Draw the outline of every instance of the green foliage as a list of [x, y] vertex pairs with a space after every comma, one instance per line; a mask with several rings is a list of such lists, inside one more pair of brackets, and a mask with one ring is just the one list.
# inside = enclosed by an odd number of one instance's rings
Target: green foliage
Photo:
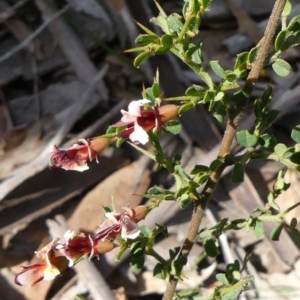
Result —
[[180, 133], [182, 129], [182, 126], [178, 121], [174, 120], [173, 121], [169, 121], [165, 126], [166, 127], [164, 127], [166, 131], [170, 133], [175, 135]]
[[223, 79], [226, 79], [226, 74], [223, 68], [219, 65], [218, 61], [210, 61], [210, 66], [214, 73], [218, 76]]
[[279, 241], [279, 238], [283, 228], [284, 228], [284, 223], [279, 224], [271, 233], [270, 236], [271, 240], [275, 241]]
[[288, 76], [291, 70], [291, 68], [290, 64], [282, 59], [277, 58], [272, 65], [272, 67], [275, 73], [280, 76], [283, 77], [284, 77]]
[[220, 253], [218, 245], [217, 245], [215, 240], [211, 238], [206, 238], [204, 241], [204, 248], [207, 255], [211, 257], [215, 257], [219, 255]]
[[300, 143], [300, 125], [298, 125], [292, 130], [291, 135], [291, 137], [296, 143]]
[[242, 130], [236, 133], [236, 139], [238, 143], [242, 146], [247, 147], [252, 147], [256, 146], [258, 142], [258, 138], [255, 134], [251, 134], [248, 130]]
[[258, 238], [259, 238], [263, 236], [264, 232], [264, 227], [262, 222], [258, 219], [256, 219], [255, 222], [254, 229], [254, 233], [257, 239]]
[[[162, 35], [157, 34], [137, 21], [137, 25], [145, 32], [136, 38], [137, 47], [125, 52], [139, 52], [134, 61], [134, 65], [138, 68], [152, 56], [170, 52], [190, 68], [203, 81], [202, 85], [194, 84], [187, 88], [184, 95], [165, 99], [160, 88], [158, 71], [151, 86], [143, 88], [142, 97], [151, 101], [150, 106], [156, 109], [164, 101], [175, 101], [179, 107], [179, 116], [199, 105], [205, 105], [213, 114], [216, 120], [222, 124], [227, 119], [229, 124], [239, 127], [236, 121], [246, 106], [251, 95], [247, 88], [247, 83], [252, 85], [258, 78], [247, 78], [245, 86], [243, 81], [256, 62], [263, 48], [261, 42], [247, 52], [238, 54], [233, 69], [226, 70], [215, 60], [204, 62], [202, 51], [204, 41], [195, 42], [194, 37], [198, 34], [202, 16], [209, 8], [211, 0], [184, 0], [182, 15], [175, 13], [167, 14], [157, 1], [155, 3], [159, 12], [157, 16], [151, 19], [152, 23], [161, 29]], [[276, 118], [279, 112], [271, 109], [273, 91], [270, 84], [254, 102], [253, 109], [255, 117], [254, 129], [235, 131], [236, 142], [242, 147], [242, 154], [235, 155], [230, 152], [231, 141], [226, 150], [208, 165], [195, 165], [192, 171], [186, 171], [182, 164], [180, 155], [176, 154], [172, 157], [166, 154], [160, 143], [159, 134], [162, 130], [171, 134], [179, 134], [182, 128], [179, 120], [168, 121], [161, 130], [147, 130], [152, 148], [148, 149], [135, 144], [130, 145], [157, 163], [157, 168], [165, 168], [173, 177], [176, 187], [173, 191], [157, 186], [150, 187], [142, 196], [150, 201], [149, 208], [154, 209], [164, 200], [177, 202], [183, 210], [192, 202], [196, 208], [205, 209], [210, 196], [223, 170], [228, 166], [232, 167], [231, 179], [233, 183], [241, 183], [244, 179], [245, 166], [253, 159], [271, 159], [280, 162], [291, 169], [300, 171], [300, 124], [291, 131], [292, 144], [288, 146], [277, 142], [276, 134], [272, 134], [267, 131]], [[277, 197], [288, 189], [290, 185], [284, 181], [284, 172], [280, 171], [276, 181], [264, 207], [257, 207], [248, 217], [232, 220], [225, 218], [209, 228], [202, 228], [195, 239], [203, 245], [206, 256], [216, 257], [220, 254], [219, 239], [220, 235], [229, 230], [251, 230], [258, 239], [265, 234], [264, 222], [276, 223], [270, 237], [277, 242], [283, 229], [288, 229], [300, 245], [300, 232], [296, 227], [298, 220], [294, 219], [287, 225], [282, 217], [300, 203], [298, 203], [282, 212], [276, 202]], [[137, 270], [142, 270], [146, 255], [150, 255], [158, 260], [152, 275], [162, 279], [176, 278], [183, 279], [182, 270], [188, 259], [181, 246], [169, 250], [169, 258], [165, 259], [153, 250], [155, 238], [168, 235], [167, 228], [157, 225], [151, 229], [141, 225], [139, 236], [134, 240], [118, 238], [114, 241], [121, 248], [117, 258], [120, 259], [127, 249], [131, 249], [131, 266]], [[203, 296], [193, 289], [176, 294], [177, 299], [192, 300], [224, 300], [237, 299], [253, 279], [253, 276], [243, 276], [242, 272], [245, 268], [249, 257], [247, 255], [241, 268], [239, 261], [226, 265], [226, 273], [215, 276], [223, 285], [216, 287], [212, 295]], [[274, 41], [274, 52], [264, 54], [265, 67], [270, 64], [277, 75], [284, 77], [288, 76], [292, 69], [289, 63], [279, 57], [283, 51], [300, 44], [300, 16], [295, 16], [287, 25], [287, 16], [292, 12], [289, 0], [281, 14], [282, 26]], [[116, 139], [116, 145], [119, 146], [125, 141], [118, 135], [126, 128], [110, 126], [105, 137]], [[211, 77], [212, 72], [221, 79], [216, 82]]]
[[243, 182], [244, 178], [244, 166], [240, 163], [236, 163], [238, 164], [235, 164], [232, 172], [231, 181], [234, 183], [238, 183]]

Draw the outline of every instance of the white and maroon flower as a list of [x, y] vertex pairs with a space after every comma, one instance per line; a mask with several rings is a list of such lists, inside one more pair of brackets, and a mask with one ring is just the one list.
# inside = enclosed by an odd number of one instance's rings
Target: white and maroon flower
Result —
[[137, 143], [146, 144], [149, 140], [148, 132], [153, 129], [156, 130], [160, 129], [164, 124], [177, 116], [179, 107], [175, 105], [166, 105], [159, 107], [158, 106], [154, 107], [149, 106], [150, 100], [142, 99], [143, 100], [132, 101], [128, 107], [128, 111], [120, 110], [123, 115], [120, 121], [113, 125], [116, 127], [126, 126], [126, 128], [119, 133], [118, 136], [124, 138], [129, 138], [133, 143]]
[[91, 259], [96, 256], [97, 258], [101, 254], [111, 251], [114, 247], [113, 243], [107, 240], [101, 241], [102, 240], [97, 240], [90, 235], [87, 236], [83, 233], [76, 233], [70, 230], [65, 233], [64, 237], [66, 242], [57, 245], [56, 248], [58, 250], [68, 259], [69, 263], [69, 267], [71, 267], [80, 259], [88, 256], [90, 260]]
[[140, 232], [137, 222], [144, 218], [148, 212], [148, 208], [145, 206], [139, 206], [134, 209], [127, 207], [122, 208], [126, 211], [121, 213], [109, 212], [105, 214], [106, 220], [102, 222], [94, 235], [94, 239], [113, 239], [120, 235], [124, 239], [134, 239], [139, 236]]
[[16, 275], [15, 279], [15, 283], [22, 286], [33, 286], [37, 283], [43, 280], [52, 280], [64, 270], [65, 270], [68, 264], [68, 260], [62, 256], [57, 256], [57, 252], [55, 251], [54, 246], [57, 240], [54, 240], [49, 244], [45, 247], [36, 253], [37, 257], [43, 260], [43, 262], [35, 264], [22, 267], [23, 271]]
[[87, 162], [92, 160], [96, 158], [100, 154], [108, 147], [111, 141], [110, 139], [99, 137], [87, 140], [83, 139], [79, 140], [82, 144], [75, 144], [67, 150], [61, 150], [54, 145], [50, 150], [51, 156], [49, 164], [50, 169], [54, 170], [59, 169], [82, 171], [89, 169]]

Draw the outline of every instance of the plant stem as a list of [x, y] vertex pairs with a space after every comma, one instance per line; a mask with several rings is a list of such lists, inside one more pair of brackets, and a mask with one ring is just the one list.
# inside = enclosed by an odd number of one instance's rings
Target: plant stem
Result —
[[161, 256], [151, 247], [147, 247], [146, 250], [146, 254], [153, 257], [159, 262], [164, 265], [166, 262], [166, 260]]
[[[244, 111], [246, 105], [256, 83], [268, 53], [269, 48], [272, 41], [284, 7], [287, 0], [276, 0], [263, 39], [263, 43], [261, 43], [261, 47], [256, 60], [248, 76], [241, 94], [241, 99], [236, 102], [232, 110], [229, 114], [229, 118], [219, 151], [218, 158], [223, 158], [229, 154], [231, 146], [233, 142], [236, 131]], [[195, 206], [187, 236], [182, 248], [182, 255], [188, 256], [196, 239], [203, 215], [212, 193], [225, 167], [225, 163], [222, 166], [212, 173], [205, 186], [201, 195], [201, 201], [196, 201]], [[174, 295], [178, 280], [175, 276], [170, 275], [169, 281], [163, 300], [171, 300]]]

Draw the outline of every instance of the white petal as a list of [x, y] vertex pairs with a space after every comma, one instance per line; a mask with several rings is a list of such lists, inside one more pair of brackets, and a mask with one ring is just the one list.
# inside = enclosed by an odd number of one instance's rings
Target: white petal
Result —
[[140, 108], [146, 104], [151, 102], [150, 100], [144, 99], [143, 100], [139, 100], [133, 101], [129, 104], [128, 109], [128, 113], [132, 116], [141, 116]]
[[70, 230], [69, 229], [66, 233], [65, 231], [64, 238], [67, 242], [68, 240], [69, 242], [69, 240], [74, 238], [75, 232]]
[[121, 234], [122, 238], [125, 239], [125, 240], [129, 238], [130, 239], [134, 239], [138, 237], [140, 233], [140, 230], [138, 230], [134, 232], [129, 234]]
[[144, 145], [149, 141], [149, 137], [146, 131], [140, 126], [136, 123], [134, 125], [134, 131], [129, 137], [133, 143], [140, 143]]

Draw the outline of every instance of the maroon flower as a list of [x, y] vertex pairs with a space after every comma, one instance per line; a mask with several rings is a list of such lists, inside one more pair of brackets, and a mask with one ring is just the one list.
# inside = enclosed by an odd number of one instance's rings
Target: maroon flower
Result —
[[50, 151], [51, 155], [49, 165], [52, 170], [58, 169], [73, 170], [79, 171], [83, 171], [88, 169], [87, 161], [90, 160], [97, 159], [97, 155], [101, 154], [109, 145], [111, 141], [110, 139], [99, 137], [88, 140], [81, 139], [80, 142], [83, 144], [75, 144], [70, 148], [66, 150], [61, 150], [54, 145]]
[[77, 260], [88, 256], [90, 259], [96, 256], [97, 258], [101, 254], [111, 251], [114, 247], [113, 243], [107, 240], [103, 241], [97, 240], [91, 236], [87, 236], [82, 233], [76, 233], [70, 230], [65, 233], [65, 238], [66, 242], [57, 245], [56, 248], [58, 250], [69, 260], [69, 267], [71, 267], [75, 264]]
[[136, 223], [145, 217], [148, 212], [148, 208], [145, 206], [139, 206], [134, 209], [127, 207], [122, 207], [126, 212], [119, 213], [109, 212], [105, 214], [106, 220], [101, 223], [98, 229], [94, 235], [94, 238], [102, 240], [107, 239], [113, 239], [118, 236], [120, 236], [124, 239], [130, 238], [131, 239], [135, 239], [140, 233], [140, 229]]
[[147, 108], [143, 108], [148, 105], [149, 105], [150, 101], [146, 99], [141, 100], [133, 101], [128, 105], [128, 111], [120, 110], [123, 115], [120, 121], [113, 125], [116, 127], [126, 126], [126, 128], [119, 133], [119, 137], [125, 138], [129, 138], [133, 143], [137, 143], [146, 144], [149, 140], [147, 132], [153, 129], [160, 129], [164, 124], [177, 116], [179, 107], [175, 105], [167, 105], [159, 107], [154, 107], [148, 106]]

